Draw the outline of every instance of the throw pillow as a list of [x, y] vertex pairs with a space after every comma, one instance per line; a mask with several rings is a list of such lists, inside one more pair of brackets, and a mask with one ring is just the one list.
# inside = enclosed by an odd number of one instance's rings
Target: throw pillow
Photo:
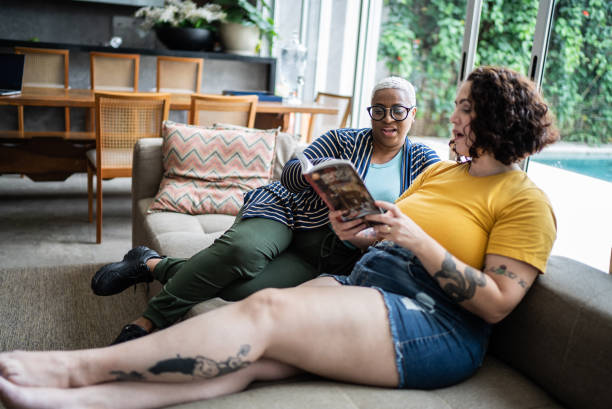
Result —
[[149, 209], [149, 213], [159, 211], [170, 211], [191, 214], [227, 214], [236, 215], [242, 206], [244, 193], [255, 188], [266, 184], [271, 180], [277, 131], [267, 131], [249, 132], [241, 130], [219, 130], [165, 121], [163, 125], [162, 155], [164, 172], [160, 188]]
[[[307, 144], [299, 142], [299, 137], [286, 132], [278, 131], [276, 142], [275, 157], [273, 171], [273, 179], [279, 179], [282, 173], [283, 167], [287, 161], [294, 157], [296, 150], [303, 150]], [[212, 128], [215, 129], [240, 129], [248, 132], [261, 131], [257, 129], [244, 127], [231, 124], [215, 123]], [[274, 130], [270, 128], [269, 132]]]

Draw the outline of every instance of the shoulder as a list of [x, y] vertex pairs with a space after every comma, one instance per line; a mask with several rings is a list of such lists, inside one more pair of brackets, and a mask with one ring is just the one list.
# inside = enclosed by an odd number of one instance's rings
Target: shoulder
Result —
[[356, 139], [354, 140], [366, 138], [367, 139], [371, 138], [371, 128], [343, 128], [331, 130], [327, 133], [335, 134], [338, 138], [345, 139]]
[[445, 175], [449, 176], [454, 175], [460, 177], [465, 174], [465, 164], [457, 163], [453, 161], [447, 160], [440, 160], [435, 163], [431, 164], [423, 173], [431, 177], [437, 177]]
[[524, 222], [528, 221], [533, 221], [542, 226], [546, 226], [552, 230], [556, 230], [556, 220], [551, 202], [545, 192], [540, 189], [534, 182], [530, 180], [526, 173], [522, 171], [516, 171], [507, 177], [503, 184], [496, 189], [496, 195], [497, 207], [501, 219], [520, 220]]
[[416, 158], [429, 164], [432, 164], [440, 161], [440, 158], [435, 150], [423, 143], [419, 142], [412, 142], [407, 137], [406, 143], [410, 152], [412, 157]]

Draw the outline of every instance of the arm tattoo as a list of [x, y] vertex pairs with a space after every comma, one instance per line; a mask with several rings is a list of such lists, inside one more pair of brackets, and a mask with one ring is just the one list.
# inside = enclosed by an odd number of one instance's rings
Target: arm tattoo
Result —
[[144, 377], [141, 373], [134, 371], [127, 373], [123, 371], [111, 371], [110, 374], [116, 376], [115, 381], [142, 381], [146, 379]]
[[156, 375], [168, 372], [176, 372], [197, 377], [211, 378], [236, 371], [249, 365], [250, 361], [243, 360], [250, 350], [250, 345], [242, 345], [236, 356], [230, 357], [223, 361], [216, 361], [199, 355], [194, 358], [185, 358], [178, 355], [174, 358], [160, 361], [148, 370]]
[[[484, 287], [486, 284], [485, 274], [467, 265], [463, 273], [458, 270], [454, 258], [450, 253], [446, 252], [445, 257], [442, 263], [441, 270], [435, 273], [434, 276], [438, 281], [441, 287], [452, 300], [458, 303], [470, 299], [474, 296], [477, 286]], [[442, 283], [443, 279], [451, 282]]]
[[501, 265], [498, 267], [492, 267], [487, 270], [498, 275], [502, 275], [507, 277], [513, 280], [518, 280], [518, 285], [525, 289], [526, 291], [529, 287], [529, 284], [518, 276], [517, 274], [512, 272], [508, 270], [506, 265]]

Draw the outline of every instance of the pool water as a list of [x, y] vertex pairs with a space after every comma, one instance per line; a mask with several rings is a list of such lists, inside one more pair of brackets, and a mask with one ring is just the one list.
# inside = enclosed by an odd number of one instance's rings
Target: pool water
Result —
[[536, 162], [589, 176], [607, 181], [612, 183], [612, 157], [599, 156], [593, 157], [580, 157], [576, 158], [560, 157], [541, 157], [535, 156], [530, 159]]

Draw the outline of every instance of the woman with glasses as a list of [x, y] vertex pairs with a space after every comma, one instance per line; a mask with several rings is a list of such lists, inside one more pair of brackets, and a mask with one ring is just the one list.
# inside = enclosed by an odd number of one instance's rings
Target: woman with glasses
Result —
[[[102, 407], [143, 408], [164, 406], [242, 391], [251, 381], [280, 379], [305, 371], [336, 380], [378, 386], [404, 388], [442, 388], [471, 376], [483, 361], [491, 325], [503, 319], [519, 304], [539, 273], [543, 273], [556, 233], [555, 218], [548, 200], [516, 163], [559, 138], [548, 110], [533, 83], [516, 72], [504, 68], [484, 67], [474, 70], [458, 90], [452, 117], [451, 145], [459, 157], [469, 157], [468, 161], [436, 163], [427, 169], [395, 204], [376, 202], [388, 212], [365, 217], [380, 224], [374, 226], [375, 238], [383, 242], [369, 248], [349, 276], [323, 276], [294, 288], [262, 290], [244, 300], [201, 315], [144, 338], [105, 349], [62, 352], [19, 352], [0, 354], [0, 395], [7, 404], [19, 407]], [[335, 212], [329, 218], [340, 237], [348, 241], [364, 228], [359, 221], [343, 222]]]
[[[92, 290], [99, 295], [111, 295], [116, 294], [137, 283], [158, 280], [164, 284], [162, 291], [150, 300], [143, 316], [125, 326], [112, 344], [126, 341], [146, 335], [153, 330], [168, 327], [182, 317], [195, 304], [217, 296], [230, 300], [241, 299], [263, 288], [273, 287], [278, 288], [291, 287], [311, 279], [322, 273], [348, 274], [362, 253], [360, 249], [374, 240], [365, 236], [342, 242], [330, 228], [327, 207], [302, 176], [299, 161], [294, 159], [285, 165], [281, 180], [251, 191], [245, 195], [244, 204], [233, 226], [210, 246], [188, 259], [159, 256], [155, 251], [144, 247], [138, 247], [129, 251], [120, 262], [106, 265], [96, 273], [92, 280]], [[407, 81], [398, 77], [388, 77], [379, 82], [372, 91], [372, 106], [366, 108], [372, 119], [372, 128], [331, 130], [318, 138], [303, 151], [314, 164], [331, 159], [347, 159], [353, 163], [375, 199], [392, 202], [400, 196], [426, 167], [440, 160], [435, 152], [423, 144], [411, 142], [407, 135], [414, 121], [416, 106], [414, 87]]]

